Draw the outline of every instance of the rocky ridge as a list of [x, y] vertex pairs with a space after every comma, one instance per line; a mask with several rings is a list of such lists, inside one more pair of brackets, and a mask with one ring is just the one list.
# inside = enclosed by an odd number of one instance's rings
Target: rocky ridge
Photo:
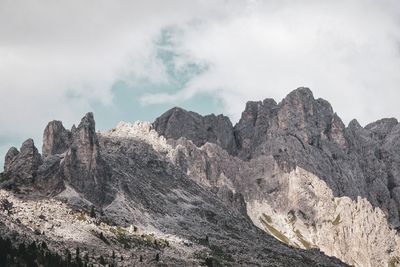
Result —
[[[327, 101], [315, 98], [309, 88], [299, 88], [291, 93], [279, 103], [271, 99], [257, 102], [248, 102], [240, 120], [234, 127], [226, 116], [204, 116], [178, 108], [169, 110], [153, 122], [119, 123], [116, 128], [106, 132], [96, 132], [93, 114], [88, 113], [77, 127], [67, 130], [57, 121], [50, 122], [44, 131], [43, 154], [39, 154], [31, 139], [19, 149], [11, 148], [6, 156], [5, 171], [1, 176], [1, 186], [9, 190], [1, 196], [22, 205], [30, 203], [26, 197], [34, 195], [53, 201], [61, 201], [78, 214], [94, 207], [102, 213], [103, 226], [99, 227], [84, 215], [91, 226], [83, 229], [92, 229], [113, 241], [105, 247], [91, 231], [83, 232], [78, 246], [86, 246], [91, 242], [100, 248], [98, 253], [106, 253], [106, 249], [118, 251], [127, 260], [121, 265], [138, 263], [137, 250], [149, 260], [158, 252], [162, 262], [171, 265], [197, 265], [202, 264], [284, 266], [340, 266], [341, 262], [318, 253], [318, 249], [351, 265], [360, 266], [395, 266], [400, 262], [399, 243], [399, 185], [399, 125], [396, 119], [384, 119], [362, 128], [355, 119], [346, 127]], [[142, 237], [134, 234], [127, 237], [129, 248], [119, 242], [113, 224], [125, 233], [133, 225], [146, 235], [151, 234], [157, 240], [166, 240], [170, 247], [162, 247], [140, 241]], [[28, 215], [19, 211], [15, 217], [4, 216], [1, 220], [7, 222], [1, 228], [4, 232], [11, 228], [20, 235], [35, 235], [27, 227], [26, 220], [22, 220], [22, 225], [15, 224], [15, 220]], [[50, 234], [42, 236], [53, 244], [55, 249], [77, 246], [73, 241], [60, 244], [60, 238]], [[60, 215], [74, 231], [76, 216]], [[157, 265], [155, 261], [147, 261], [148, 265]]]
[[[206, 186], [191, 178], [187, 171], [192, 165], [184, 169], [176, 163], [181, 155], [180, 149], [187, 147], [197, 148], [191, 141], [184, 138], [177, 140], [182, 144], [170, 144], [147, 123], [121, 124], [115, 129], [104, 133], [96, 132], [93, 114], [88, 112], [77, 127], [67, 130], [58, 122], [50, 122], [45, 131], [43, 143], [43, 156], [38, 153], [31, 139], [25, 142], [19, 151], [13, 147], [7, 155], [5, 172], [1, 174], [1, 199], [12, 203], [12, 208], [3, 212], [0, 217], [0, 230], [2, 235], [10, 237], [17, 246], [19, 242], [32, 240], [45, 241], [52, 250], [62, 254], [68, 248], [71, 252], [77, 247], [90, 256], [88, 263], [98, 264], [101, 255], [109, 263], [120, 266], [145, 265], [176, 265], [197, 266], [202, 264], [216, 266], [225, 265], [262, 266], [346, 266], [337, 259], [328, 257], [317, 250], [306, 251], [283, 244], [255, 226], [246, 213], [246, 205], [242, 194], [234, 191], [228, 180], [222, 181], [219, 187]], [[206, 143], [204, 147], [210, 146], [225, 151], [217, 145]], [[125, 260], [115, 262], [115, 253]], [[95, 216], [90, 216], [90, 209], [95, 210]]]
[[[399, 205], [398, 196], [399, 185], [398, 160], [399, 148], [398, 139], [400, 126], [396, 119], [384, 119], [362, 128], [355, 119], [346, 127], [327, 101], [314, 98], [309, 88], [299, 88], [291, 93], [279, 103], [269, 99], [259, 102], [248, 102], [240, 120], [232, 129], [238, 149], [236, 153], [222, 148], [211, 141], [200, 147], [178, 138], [168, 140], [177, 149], [175, 163], [185, 170], [191, 178], [207, 186], [214, 187], [228, 186], [232, 191], [241, 193], [247, 206], [247, 213], [258, 226], [286, 243], [304, 248], [317, 247], [329, 255], [333, 255], [352, 265], [359, 266], [382, 266], [399, 263], [400, 256], [398, 248]], [[185, 121], [177, 128], [185, 133]]]

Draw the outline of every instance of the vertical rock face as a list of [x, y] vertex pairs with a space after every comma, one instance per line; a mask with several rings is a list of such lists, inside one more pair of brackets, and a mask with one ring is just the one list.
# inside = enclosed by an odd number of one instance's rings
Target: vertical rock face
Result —
[[11, 148], [6, 155], [5, 162], [5, 172], [12, 176], [16, 177], [20, 181], [32, 182], [40, 165], [42, 164], [42, 158], [34, 144], [34, 141], [31, 139], [27, 139], [22, 145], [19, 152], [15, 147]]
[[[236, 139], [236, 153], [226, 150], [230, 154], [224, 153], [214, 146], [191, 147], [183, 141], [178, 142], [176, 162], [194, 179], [207, 186], [222, 188], [227, 185], [232, 192], [238, 192], [242, 194], [253, 222], [270, 233], [286, 240], [295, 240], [295, 244], [305, 248], [317, 246], [357, 266], [380, 266], [400, 257], [399, 253], [393, 251], [400, 237], [394, 229], [400, 229], [400, 125], [396, 119], [384, 119], [362, 127], [355, 119], [346, 127], [327, 101], [315, 98], [309, 88], [298, 88], [292, 92], [279, 103], [271, 99], [255, 102], [248, 102], [240, 120], [234, 127], [234, 135]], [[338, 244], [338, 248], [329, 247], [327, 235]], [[308, 176], [315, 178], [315, 183], [324, 183], [319, 187], [307, 180]], [[358, 225], [366, 218], [373, 224], [363, 224], [362, 230]], [[394, 242], [386, 242], [383, 232], [387, 233]], [[347, 210], [337, 203], [342, 201], [351, 207]], [[352, 215], [348, 218], [340, 218], [339, 214], [343, 215], [345, 211]], [[299, 225], [290, 220], [294, 213], [297, 217]], [[292, 236], [283, 238], [275, 229]], [[368, 248], [369, 253], [358, 254], [358, 250]], [[189, 138], [177, 132], [172, 139], [184, 137]], [[230, 199], [229, 194], [221, 194], [221, 199]], [[262, 209], [268, 215], [263, 218]], [[181, 128], [178, 122], [173, 127]], [[345, 239], [352, 234], [352, 240]]]
[[100, 153], [100, 145], [96, 134], [94, 117], [92, 113], [87, 113], [82, 119], [78, 127], [73, 127], [71, 131], [66, 130], [60, 121], [53, 121], [48, 124], [44, 131], [43, 138], [43, 159], [34, 145], [33, 140], [29, 139], [25, 141], [19, 151], [15, 148], [11, 148], [7, 154], [5, 160], [5, 173], [11, 177], [17, 178], [17, 182], [33, 183], [34, 187], [43, 192], [50, 195], [54, 195], [65, 189], [66, 185], [70, 185], [87, 199], [97, 205], [100, 205], [110, 200], [110, 193], [107, 189], [108, 187], [107, 182], [110, 176], [110, 171], [108, 166], [103, 159]]
[[216, 116], [213, 114], [204, 117], [196, 113], [187, 111], [180, 108], [173, 108], [157, 118], [153, 125], [156, 131], [167, 138], [175, 139], [179, 139], [180, 137], [184, 137], [192, 141], [197, 146], [202, 146], [207, 142], [216, 143], [231, 153], [236, 153], [236, 145], [233, 131], [233, 127], [228, 117], [221, 115]]
[[237, 139], [237, 143], [239, 150], [239, 157], [246, 159], [250, 158], [252, 153], [256, 150], [256, 148], [260, 145], [266, 140], [268, 131], [274, 122], [273, 117], [277, 115], [278, 108], [276, 102], [272, 99], [265, 99], [262, 103], [261, 101], [257, 102], [247, 102], [245, 109], [239, 122], [235, 126], [235, 135]]
[[63, 176], [66, 181], [70, 184], [79, 192], [83, 193], [87, 199], [96, 203], [103, 203], [108, 198], [108, 193], [105, 189], [109, 175], [109, 171], [107, 165], [103, 160], [100, 154], [100, 148], [95, 129], [95, 121], [92, 113], [87, 113], [82, 119], [78, 126], [72, 133], [72, 143], [67, 151], [64, 159], [62, 162]]
[[345, 127], [340, 119], [333, 111], [331, 106], [327, 101], [320, 99], [315, 100], [311, 91], [307, 88], [299, 88], [292, 92], [278, 104], [272, 99], [267, 99], [262, 102], [248, 102], [240, 120], [235, 127], [235, 133], [240, 149], [239, 156], [244, 159], [248, 159], [260, 152], [261, 145], [267, 141], [287, 137], [296, 138], [303, 147], [307, 144], [321, 149], [323, 141], [332, 141], [338, 143], [342, 147], [346, 147], [346, 142], [344, 136], [344, 131]]
[[43, 139], [43, 143], [42, 152], [43, 156], [46, 156], [64, 153], [69, 147], [71, 144], [72, 135], [70, 131], [66, 130], [63, 126], [61, 121], [50, 121], [44, 130]]
[[89, 171], [96, 167], [96, 161], [100, 158], [99, 149], [99, 144], [95, 130], [95, 123], [94, 118], [92, 113], [87, 113], [82, 119], [76, 130], [73, 133], [73, 140], [70, 152], [72, 153], [68, 153], [67, 158], [73, 153], [77, 159], [79, 159], [79, 167], [85, 170]]
[[[327, 101], [315, 98], [309, 88], [298, 88], [278, 103], [271, 99], [255, 102], [248, 102], [239, 122], [233, 127], [228, 118], [221, 115], [204, 116], [178, 108], [173, 108], [165, 113], [152, 124], [122, 124], [106, 133], [96, 134], [93, 113], [85, 114], [77, 128], [73, 126], [70, 132], [58, 121], [50, 122], [44, 133], [42, 158], [31, 140], [27, 140], [19, 150], [11, 148], [5, 158], [5, 172], [21, 181], [35, 181], [34, 185], [42, 191], [57, 193], [66, 188], [65, 195], [82, 198], [112, 211], [115, 218], [131, 219], [133, 214], [140, 220], [155, 220], [162, 230], [169, 229], [176, 233], [195, 230], [204, 233], [203, 223], [208, 221], [216, 225], [219, 240], [225, 240], [219, 234], [232, 227], [231, 222], [241, 230], [235, 232], [241, 237], [244, 228], [252, 229], [251, 242], [263, 232], [243, 223], [251, 217], [252, 223], [288, 245], [304, 248], [317, 248], [357, 266], [384, 266], [400, 259], [400, 237], [396, 230], [400, 225], [400, 125], [396, 119], [384, 119], [362, 127], [355, 119], [346, 127]], [[180, 228], [184, 216], [189, 216], [191, 225]], [[161, 215], [168, 219], [159, 221]], [[179, 218], [176, 225], [173, 218]]]
[[7, 172], [10, 171], [11, 166], [14, 161], [17, 157], [19, 153], [19, 152], [16, 147], [11, 147], [6, 154], [5, 159], [4, 169], [6, 173]]
[[[176, 108], [169, 111], [155, 121], [154, 126], [157, 132], [167, 138], [176, 139], [183, 137], [190, 140], [197, 146], [202, 146], [206, 142], [217, 144], [231, 155], [236, 156], [242, 160], [248, 161], [262, 157], [273, 157], [280, 168], [288, 172], [292, 171], [298, 166], [316, 175], [326, 182], [332, 190], [335, 196], [347, 196], [354, 200], [359, 196], [367, 198], [373, 206], [381, 208], [387, 215], [389, 221], [393, 227], [400, 227], [400, 201], [400, 127], [396, 119], [384, 119], [370, 124], [365, 127], [360, 126], [356, 120], [352, 121], [347, 128], [328, 102], [322, 99], [315, 99], [310, 89], [301, 87], [288, 94], [279, 104], [272, 99], [247, 103], [241, 118], [232, 130], [229, 122], [222, 117], [218, 121], [214, 115], [203, 117], [195, 113]], [[209, 183], [213, 184], [220, 172], [215, 177], [210, 170], [221, 169], [221, 162], [209, 161], [205, 158], [191, 159], [192, 152], [186, 161], [185, 166], [193, 162], [203, 162], [205, 171], [200, 180], [206, 177]], [[246, 185], [246, 179], [241, 179]], [[217, 131], [221, 134], [212, 134]]]

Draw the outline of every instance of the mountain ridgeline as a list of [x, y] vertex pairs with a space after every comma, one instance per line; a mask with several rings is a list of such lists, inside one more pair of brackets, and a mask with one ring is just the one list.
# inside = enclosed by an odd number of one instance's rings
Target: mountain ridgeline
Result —
[[297, 88], [279, 103], [272, 99], [247, 103], [239, 122], [234, 126], [227, 116], [213, 114], [205, 116], [179, 108], [174, 108], [164, 113], [152, 123], [119, 123], [117, 127], [105, 132], [96, 132], [93, 114], [87, 113], [78, 126], [68, 131], [59, 120], [50, 122], [44, 131], [41, 155], [31, 139], [26, 140], [20, 149], [11, 148], [6, 155], [4, 172], [0, 175], [0, 198], [10, 203], [0, 216], [0, 231], [17, 246], [22, 242], [46, 242], [48, 249], [61, 255], [66, 250], [73, 251], [77, 246], [84, 255], [90, 255], [82, 264], [90, 264], [107, 263], [116, 266], [148, 265], [213, 266], [376, 266], [397, 266], [400, 261], [399, 215], [400, 211], [400, 125], [396, 119], [384, 119], [362, 127], [355, 119], [346, 127], [327, 101], [314, 98], [309, 88]]

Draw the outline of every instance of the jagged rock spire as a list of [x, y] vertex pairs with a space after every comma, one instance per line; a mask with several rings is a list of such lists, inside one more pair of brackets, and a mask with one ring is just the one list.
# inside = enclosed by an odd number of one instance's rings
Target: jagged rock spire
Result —
[[43, 138], [43, 143], [42, 152], [43, 156], [46, 156], [64, 153], [69, 147], [72, 141], [72, 136], [71, 132], [65, 129], [61, 121], [53, 121], [49, 122], [44, 131]]
[[213, 114], [205, 116], [192, 112], [187, 111], [181, 108], [176, 107], [169, 110], [156, 119], [153, 125], [156, 131], [167, 138], [178, 139], [184, 137], [192, 141], [197, 146], [202, 146], [207, 142], [216, 143], [231, 153], [236, 153], [236, 145], [233, 133], [233, 127], [228, 117], [221, 115], [216, 116]]
[[10, 148], [10, 149], [6, 155], [5, 162], [5, 172], [12, 176], [16, 177], [20, 180], [26, 180], [31, 181], [34, 177], [39, 167], [42, 163], [42, 158], [34, 144], [34, 142], [32, 139], [28, 139], [21, 145], [20, 152], [14, 147]]

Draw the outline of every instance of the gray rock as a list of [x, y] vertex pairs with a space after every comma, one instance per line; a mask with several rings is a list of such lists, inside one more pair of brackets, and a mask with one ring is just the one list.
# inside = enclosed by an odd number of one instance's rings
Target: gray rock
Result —
[[[168, 256], [162, 259], [165, 264], [175, 266], [191, 265], [198, 266], [205, 263], [206, 258], [211, 258], [215, 264], [241, 266], [347, 266], [338, 260], [327, 256], [317, 250], [306, 251], [290, 247], [278, 241], [254, 225], [246, 212], [246, 201], [251, 193], [251, 188], [238, 186], [240, 181], [234, 177], [243, 173], [241, 159], [234, 156], [235, 145], [232, 125], [224, 116], [211, 116], [201, 117], [183, 112], [167, 120], [159, 120], [158, 128], [173, 136], [181, 134], [170, 128], [184, 122], [181, 130], [186, 128], [192, 141], [182, 138], [169, 140], [176, 143], [179, 148], [175, 150], [160, 137], [152, 137], [148, 139], [144, 132], [153, 130], [144, 125], [139, 137], [113, 135], [118, 131], [98, 135], [95, 130], [94, 114], [88, 113], [77, 127], [71, 130], [71, 142], [49, 142], [44, 159], [35, 163], [36, 177], [31, 190], [38, 189], [33, 193], [46, 195], [50, 198], [56, 196], [67, 201], [74, 200], [75, 208], [85, 208], [84, 203], [92, 204], [99, 210], [103, 210], [106, 220], [118, 226], [137, 225], [141, 229], [172, 237], [171, 247], [157, 248], [157, 253], [163, 253]], [[76, 242], [67, 242], [60, 244], [60, 237], [41, 235], [49, 246], [53, 245], [62, 250], [76, 248]], [[125, 248], [115, 240], [110, 239], [109, 246], [102, 243], [95, 250], [104, 251], [122, 251], [130, 255], [131, 251]], [[25, 144], [17, 156], [10, 152], [10, 158], [17, 157], [10, 162], [9, 170], [14, 170], [14, 162], [18, 162], [21, 154], [26, 155], [28, 151], [36, 151]], [[148, 255], [154, 251], [154, 244], [146, 246], [146, 242], [138, 242], [133, 249], [139, 244], [140, 252]], [[79, 246], [92, 248], [93, 238], [79, 240]], [[205, 185], [196, 178], [201, 173], [209, 183]], [[246, 179], [250, 182], [257, 178], [249, 170]], [[131, 266], [137, 263], [134, 256], [127, 264]], [[49, 135], [49, 140], [65, 140], [55, 136]], [[22, 227], [17, 229], [22, 236], [27, 232]], [[66, 133], [62, 129], [54, 131], [55, 135]], [[26, 163], [32, 162], [33, 157], [24, 157]], [[15, 169], [14, 175], [19, 175], [24, 170]], [[0, 231], [5, 234], [8, 230], [0, 225]], [[60, 150], [55, 143], [62, 144]], [[188, 174], [188, 170], [193, 170], [192, 174]], [[205, 236], [208, 241], [204, 244]], [[201, 123], [198, 127], [194, 123]]]
[[46, 156], [64, 153], [70, 146], [72, 141], [72, 135], [70, 131], [66, 130], [63, 126], [61, 121], [50, 121], [44, 130], [43, 139], [43, 143], [42, 152], [43, 156]]
[[[209, 146], [197, 148], [184, 140], [177, 142], [171, 142], [177, 151], [173, 161], [193, 179], [206, 186], [221, 188], [228, 185], [230, 190], [241, 193], [247, 205], [247, 211], [252, 214], [253, 223], [259, 224], [262, 208], [268, 206], [279, 216], [285, 216], [292, 211], [302, 223], [308, 225], [304, 230], [312, 232], [316, 224], [325, 229], [326, 216], [335, 212], [336, 202], [328, 200], [333, 202], [332, 210], [320, 209], [318, 204], [326, 190], [332, 191], [333, 199], [350, 198], [356, 207], [344, 209], [350, 212], [349, 218], [343, 219], [341, 231], [332, 233], [331, 229], [317, 231], [321, 239], [320, 247], [327, 251], [334, 251], [335, 255], [357, 266], [369, 265], [374, 266], [386, 265], [392, 259], [400, 256], [391, 252], [399, 238], [390, 228], [399, 230], [400, 154], [400, 127], [396, 119], [384, 119], [362, 127], [355, 119], [346, 127], [327, 101], [314, 98], [309, 88], [299, 88], [291, 93], [278, 104], [269, 98], [261, 102], [248, 102], [240, 120], [234, 128], [237, 146], [236, 154], [217, 146]], [[306, 173], [301, 175], [317, 177], [328, 186], [316, 189], [314, 185], [293, 182], [293, 174], [300, 169]], [[327, 246], [326, 236], [341, 244], [336, 248]], [[367, 247], [374, 253], [360, 257], [357, 252]], [[359, 225], [365, 218], [372, 223], [360, 229]], [[178, 133], [174, 135], [173, 139], [185, 138], [194, 139]], [[305, 190], [298, 196], [293, 196], [297, 190]], [[220, 194], [220, 199], [227, 199], [227, 194]], [[286, 231], [290, 225], [282, 226], [282, 231]], [[373, 213], [369, 205], [376, 209], [377, 213]], [[354, 234], [354, 239], [348, 240], [348, 236]], [[365, 199], [368, 205], [359, 199]], [[263, 202], [264, 206], [256, 205]]]
[[65, 157], [61, 163], [62, 172], [62, 176], [64, 180], [74, 187], [77, 191], [82, 193], [86, 196], [88, 200], [98, 203], [106, 202], [110, 200], [104, 189], [107, 185], [107, 182], [110, 177], [108, 166], [101, 156], [99, 142], [96, 134], [94, 117], [92, 113], [87, 113], [82, 119], [80, 123], [76, 129], [72, 131], [72, 143], [65, 155]]
[[18, 181], [23, 181], [28, 183], [32, 182], [40, 165], [42, 164], [42, 158], [34, 144], [34, 141], [31, 139], [27, 139], [22, 145], [19, 153], [15, 148], [11, 148], [8, 152], [6, 156], [5, 163], [5, 173], [10, 176], [17, 178]]
[[14, 147], [11, 147], [6, 154], [5, 159], [5, 163], [4, 168], [5, 172], [8, 172], [13, 162], [17, 157], [19, 153], [18, 149]]
[[221, 147], [234, 154], [236, 151], [236, 145], [233, 131], [233, 127], [228, 117], [221, 115], [215, 116], [214, 114], [205, 116], [204, 117], [196, 113], [187, 111], [176, 107], [166, 112], [158, 118], [157, 118], [153, 124], [156, 131], [167, 138], [178, 139], [184, 137], [192, 141], [197, 146], [201, 146], [208, 142], [215, 143], [221, 146]]

